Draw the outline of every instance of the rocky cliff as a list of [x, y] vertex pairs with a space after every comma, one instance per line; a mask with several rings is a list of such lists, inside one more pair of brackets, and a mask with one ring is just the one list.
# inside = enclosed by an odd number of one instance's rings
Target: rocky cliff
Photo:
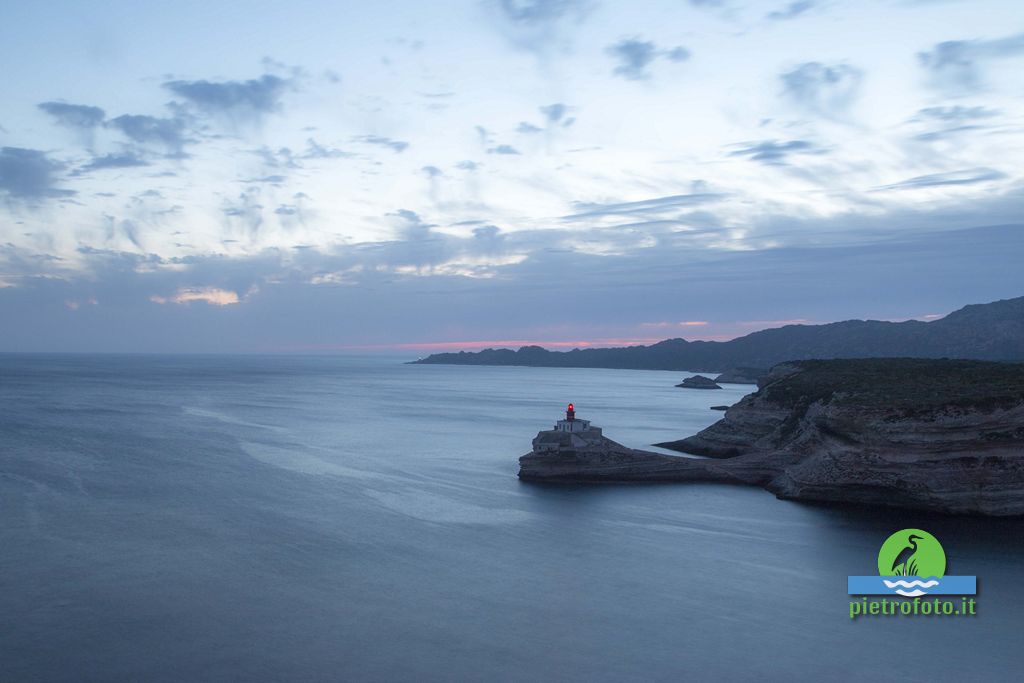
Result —
[[567, 481], [717, 481], [759, 485], [783, 498], [907, 507], [941, 512], [992, 515], [1024, 515], [1024, 365], [970, 361], [902, 359], [858, 359], [827, 361], [800, 361], [776, 366], [755, 392], [728, 409], [723, 419], [694, 436], [660, 446], [708, 458], [678, 458], [629, 449], [607, 439], [545, 445], [552, 437], [539, 434], [532, 453], [520, 459], [523, 479]]
[[756, 391], [729, 409], [722, 420], [692, 437], [659, 446], [715, 458], [757, 460], [770, 475], [759, 483], [782, 498], [853, 502], [912, 507], [946, 512], [1003, 515], [1024, 515], [1024, 365], [970, 361], [901, 359], [859, 359], [851, 360], [793, 362], [776, 366]]

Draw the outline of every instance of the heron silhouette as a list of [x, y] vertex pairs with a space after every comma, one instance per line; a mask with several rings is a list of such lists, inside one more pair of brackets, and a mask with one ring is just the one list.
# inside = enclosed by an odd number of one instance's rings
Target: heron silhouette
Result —
[[903, 576], [916, 575], [917, 565], [916, 561], [914, 557], [918, 549], [917, 541], [922, 539], [922, 537], [912, 534], [908, 538], [908, 545], [902, 549], [893, 562], [891, 570], [895, 576]]

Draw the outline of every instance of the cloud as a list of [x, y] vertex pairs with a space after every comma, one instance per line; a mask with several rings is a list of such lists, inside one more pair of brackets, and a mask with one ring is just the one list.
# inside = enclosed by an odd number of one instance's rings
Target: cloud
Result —
[[555, 103], [539, 107], [539, 110], [545, 118], [548, 123], [556, 123], [562, 120], [568, 110], [567, 104], [559, 103]]
[[544, 55], [559, 46], [565, 47], [567, 29], [572, 25], [581, 23], [587, 16], [592, 6], [591, 0], [492, 0], [490, 4], [495, 8], [500, 27], [506, 36], [515, 46]]
[[465, 160], [457, 163], [456, 167], [462, 170], [470, 171], [474, 171], [478, 169], [480, 165], [476, 162], [469, 160]]
[[429, 178], [434, 178], [444, 175], [440, 168], [432, 165], [428, 165], [421, 168], [421, 171]]
[[[538, 110], [544, 118], [544, 126], [542, 127], [526, 121], [520, 122], [516, 130], [519, 134], [533, 134], [554, 130], [558, 128], [567, 128], [575, 123], [575, 117], [568, 116], [569, 106], [563, 103], [552, 103], [554, 104], [539, 106]], [[488, 144], [490, 136], [483, 134], [484, 144]]]
[[664, 55], [668, 60], [675, 62], [682, 62], [688, 60], [693, 54], [686, 48], [682, 46], [678, 46], [665, 52]]
[[106, 115], [103, 109], [93, 106], [51, 101], [40, 103], [37, 107], [54, 118], [58, 124], [69, 128], [84, 129], [92, 129], [102, 125]]
[[989, 118], [996, 116], [999, 111], [981, 106], [976, 106], [970, 107], [957, 105], [955, 106], [943, 106], [929, 107], [919, 110], [918, 115], [920, 117], [952, 122], [958, 122]]
[[636, 201], [608, 203], [594, 203], [578, 202], [574, 203], [575, 213], [562, 217], [568, 220], [590, 219], [601, 216], [612, 215], [625, 215], [629, 216], [657, 214], [667, 210], [673, 210], [683, 207], [692, 207], [722, 200], [728, 196], [724, 194], [700, 192], [702, 193], [679, 194]]
[[499, 0], [499, 5], [502, 12], [508, 20], [516, 23], [530, 25], [544, 24], [561, 20], [568, 16], [580, 16], [586, 9], [588, 3], [577, 0]]
[[607, 52], [619, 61], [619, 65], [614, 68], [613, 73], [629, 79], [643, 79], [649, 77], [647, 66], [657, 57], [657, 48], [653, 42], [634, 39], [627, 39], [607, 48]]
[[386, 137], [374, 135], [363, 135], [351, 138], [355, 141], [374, 145], [383, 146], [392, 149], [395, 153], [400, 153], [406, 150], [411, 144], [404, 141], [396, 140]]
[[685, 48], [680, 46], [669, 50], [659, 49], [655, 43], [634, 37], [621, 40], [604, 51], [619, 63], [613, 70], [613, 74], [631, 80], [641, 80], [648, 79], [651, 75], [648, 68], [657, 58], [665, 58], [675, 62], [686, 61], [690, 56], [690, 52]]
[[877, 190], [900, 190], [950, 186], [968, 185], [991, 181], [1000, 180], [1006, 178], [1006, 174], [991, 168], [974, 168], [949, 172], [932, 174], [914, 177], [897, 183], [878, 187]]
[[11, 197], [25, 200], [72, 195], [73, 191], [55, 188], [57, 173], [66, 167], [63, 163], [50, 159], [45, 152], [39, 150], [13, 147], [1, 147], [0, 152], [0, 190], [4, 191]]
[[912, 120], [913, 122], [926, 123], [936, 122], [947, 125], [943, 128], [922, 132], [915, 135], [915, 139], [927, 142], [952, 138], [968, 132], [990, 129], [990, 126], [982, 125], [981, 121], [995, 117], [1000, 113], [996, 110], [979, 106], [970, 107], [958, 106], [941, 106], [922, 108]]
[[161, 305], [168, 304], [186, 305], [195, 302], [202, 302], [214, 306], [225, 306], [237, 304], [242, 302], [237, 292], [213, 287], [182, 287], [177, 290], [175, 294], [167, 297], [156, 295], [150, 297], [150, 301]]
[[817, 4], [816, 0], [796, 0], [787, 5], [782, 9], [770, 12], [766, 15], [766, 19], [773, 21], [782, 21], [794, 19], [804, 14], [815, 7]]
[[145, 145], [154, 143], [165, 147], [167, 151], [176, 156], [182, 156], [184, 146], [188, 141], [186, 137], [184, 120], [178, 117], [170, 118], [164, 118], [145, 115], [137, 115], [125, 114], [108, 121], [109, 126], [118, 130], [133, 141]]
[[249, 237], [257, 235], [263, 226], [263, 206], [260, 201], [261, 192], [259, 187], [253, 186], [242, 192], [234, 202], [226, 202], [223, 212], [228, 219], [229, 224], [240, 223]]
[[840, 113], [847, 109], [857, 97], [863, 77], [863, 72], [859, 69], [847, 64], [826, 65], [818, 62], [806, 62], [780, 76], [783, 84], [783, 95], [806, 110], [826, 116], [832, 116]]
[[259, 78], [242, 81], [227, 81], [215, 82], [204, 80], [193, 81], [177, 80], [164, 83], [163, 87], [194, 105], [202, 111], [213, 114], [225, 115], [236, 121], [245, 120], [258, 120], [263, 116], [280, 110], [281, 99], [288, 90], [294, 88], [294, 81], [271, 74], [265, 74]]
[[84, 300], [69, 299], [64, 302], [65, 307], [69, 310], [74, 311], [79, 310], [84, 305], [94, 306], [99, 304], [98, 300], [93, 297], [91, 297]]
[[[84, 254], [87, 276], [29, 277], [41, 268], [24, 253], [11, 262], [0, 243], [0, 273], [15, 286], [0, 291], [0, 319], [19, 320], [0, 335], [3, 350], [212, 351], [278, 351], [298, 345], [371, 344], [478, 339], [577, 339], [655, 334], [641, 324], [652, 321], [711, 321], [708, 326], [679, 327], [687, 336], [719, 334], [718, 321], [887, 318], [954, 309], [966, 303], [1005, 298], [1024, 291], [1024, 277], [1018, 263], [1024, 239], [1020, 224], [1024, 197], [1020, 195], [916, 211], [797, 217], [767, 207], [745, 228], [783, 236], [782, 243], [752, 250], [698, 249], [690, 234], [671, 227], [636, 230], [549, 227], [505, 233], [486, 225], [470, 236], [455, 236], [425, 228], [386, 242], [350, 244], [338, 249], [271, 250], [234, 258], [207, 255], [176, 259], [93, 250]], [[235, 293], [241, 305], [217, 306], [199, 298], [194, 305], [172, 305], [179, 294], [209, 288]], [[64, 301], [95, 297], [105, 309], [103, 320], [66, 311]], [[595, 241], [618, 240], [614, 254], [584, 250]], [[532, 305], [555, 297], [575, 302], [571, 308]], [[423, 218], [394, 215], [396, 226]], [[815, 283], [817, 297], [807, 297], [807, 282]], [[345, 316], [324, 316], [324, 310], [345, 310]], [[167, 302], [160, 306], [148, 299], [153, 293]], [[595, 333], [595, 325], [623, 326]], [[261, 295], [242, 296], [257, 284]]]
[[311, 213], [308, 207], [309, 196], [301, 192], [293, 194], [293, 203], [287, 204], [281, 204], [273, 211], [279, 222], [284, 228], [289, 229], [298, 225], [304, 225], [311, 216]]
[[271, 149], [266, 146], [252, 152], [258, 155], [263, 159], [264, 164], [270, 168], [279, 169], [277, 168], [292, 169], [302, 168], [302, 164], [298, 163], [296, 154], [289, 147], [281, 147], [276, 150]]
[[307, 149], [302, 153], [301, 158], [306, 159], [328, 159], [349, 157], [351, 155], [339, 149], [323, 145], [319, 143], [313, 138], [307, 138]]
[[73, 174], [77, 175], [96, 170], [139, 167], [150, 165], [147, 161], [131, 151], [119, 154], [113, 153], [98, 157], [94, 157], [90, 162], [77, 169]]
[[502, 144], [487, 149], [487, 154], [508, 155], [517, 155], [521, 154], [518, 150], [510, 145]]
[[745, 156], [752, 160], [771, 165], [785, 165], [790, 155], [797, 154], [824, 154], [825, 150], [806, 140], [792, 140], [784, 142], [778, 142], [774, 140], [767, 140], [754, 143], [743, 143], [746, 145], [731, 152], [729, 156]]
[[929, 51], [918, 53], [919, 64], [930, 73], [933, 82], [936, 86], [958, 90], [962, 89], [977, 90], [983, 86], [983, 79], [979, 63], [989, 60], [1024, 55], [1024, 33], [1003, 38], [990, 40], [961, 40], [940, 42]]

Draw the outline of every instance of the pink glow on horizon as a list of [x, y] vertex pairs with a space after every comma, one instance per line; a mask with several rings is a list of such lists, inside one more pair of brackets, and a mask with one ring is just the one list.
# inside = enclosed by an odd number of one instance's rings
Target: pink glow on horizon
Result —
[[299, 351], [364, 350], [368, 351], [381, 350], [419, 350], [445, 352], [443, 351], [479, 350], [489, 348], [511, 348], [516, 349], [523, 346], [540, 346], [546, 348], [568, 349], [575, 348], [597, 348], [648, 345], [663, 341], [659, 336], [650, 338], [606, 338], [587, 340], [488, 340], [437, 342], [416, 342], [389, 344], [345, 345], [307, 345], [291, 347], [284, 350]]
[[[298, 345], [270, 350], [281, 352], [324, 352], [361, 351], [374, 352], [403, 351], [442, 352], [475, 351], [490, 348], [517, 349], [524, 346], [538, 346], [553, 350], [623, 347], [655, 344], [673, 336], [672, 328], [686, 327], [687, 331], [683, 335], [687, 341], [729, 341], [756, 331], [791, 325], [819, 325], [824, 323], [809, 319], [796, 318], [781, 320], [752, 320], [717, 323], [702, 321], [658, 322], [640, 323], [639, 327], [645, 332], [658, 331], [662, 336], [634, 336], [602, 337], [587, 339], [500, 339], [422, 342], [408, 342], [389, 344], [340, 344]], [[900, 320], [919, 319], [933, 320], [944, 316], [930, 314], [914, 318], [905, 318]], [[699, 328], [701, 333], [693, 334]]]

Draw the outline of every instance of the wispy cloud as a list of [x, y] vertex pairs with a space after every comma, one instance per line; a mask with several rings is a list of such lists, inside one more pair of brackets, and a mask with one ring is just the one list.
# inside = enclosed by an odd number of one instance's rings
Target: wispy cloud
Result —
[[569, 115], [571, 107], [564, 103], [559, 102], [539, 107], [540, 112], [544, 118], [549, 128], [557, 125], [563, 127], [568, 127], [575, 123], [575, 117]]
[[226, 306], [238, 304], [241, 300], [237, 292], [213, 287], [184, 287], [178, 289], [175, 293], [169, 296], [154, 295], [150, 297], [151, 301], [158, 304], [174, 304], [183, 305], [199, 302], [214, 306]]
[[142, 145], [158, 145], [174, 156], [182, 156], [185, 144], [189, 141], [186, 131], [185, 121], [178, 117], [156, 117], [148, 115], [142, 115], [124, 114], [108, 121], [109, 126], [120, 131], [131, 140]]
[[101, 126], [107, 116], [102, 108], [93, 106], [51, 101], [38, 104], [38, 108], [54, 118], [59, 125], [74, 128], [92, 129]]
[[578, 16], [586, 10], [588, 3], [577, 0], [499, 0], [499, 6], [505, 17], [512, 22], [529, 25], [544, 24], [561, 20], [568, 16], [574, 15]]
[[803, 15], [816, 7], [818, 3], [814, 0], [795, 0], [782, 8], [768, 13], [765, 18], [771, 21], [784, 21], [794, 19]]
[[279, 111], [282, 97], [287, 91], [295, 87], [295, 81], [271, 74], [264, 74], [258, 78], [241, 81], [175, 80], [162, 84], [166, 89], [196, 106], [199, 110], [207, 113], [226, 116], [237, 122], [258, 120], [264, 115]]
[[851, 105], [858, 95], [864, 74], [860, 69], [848, 64], [838, 64], [828, 65], [818, 62], [805, 62], [780, 75], [784, 97], [807, 111], [826, 116], [834, 116], [843, 112]]
[[999, 114], [997, 110], [980, 106], [941, 106], [922, 108], [910, 122], [914, 123], [940, 127], [916, 133], [915, 139], [927, 142], [947, 140], [964, 134], [981, 131], [991, 130], [991, 125], [983, 124], [984, 121], [995, 118]]
[[65, 164], [50, 158], [44, 151], [32, 149], [12, 147], [1, 147], [0, 152], [0, 191], [6, 192], [10, 197], [21, 200], [29, 200], [72, 195], [74, 191], [57, 188], [59, 172], [65, 168]]
[[661, 49], [653, 42], [634, 37], [622, 40], [606, 48], [606, 53], [612, 57], [617, 63], [612, 74], [631, 80], [644, 80], [651, 77], [650, 66], [656, 59], [662, 58], [675, 62], [680, 62], [688, 60], [692, 54], [685, 47], [679, 46], [669, 49]]
[[593, 203], [577, 202], [573, 204], [577, 212], [562, 218], [570, 220], [587, 219], [607, 215], [626, 215], [631, 216], [657, 214], [663, 211], [677, 209], [683, 207], [693, 207], [723, 200], [728, 195], [721, 193], [700, 192], [702, 193], [681, 194], [659, 197], [636, 201], [607, 203]]
[[351, 138], [355, 141], [367, 144], [380, 146], [388, 148], [397, 153], [403, 152], [411, 145], [408, 142], [394, 139], [387, 137], [375, 135], [362, 135]]
[[918, 53], [919, 64], [928, 71], [934, 84], [940, 87], [956, 90], [979, 90], [983, 85], [982, 65], [985, 61], [1003, 58], [1024, 56], [1024, 33], [1001, 38], [988, 40], [965, 40], [947, 41], [936, 44], [931, 50]]
[[491, 6], [495, 8], [504, 33], [513, 45], [543, 55], [550, 53], [554, 48], [565, 47], [567, 33], [573, 26], [581, 23], [587, 16], [595, 3], [590, 0], [490, 0]]
[[514, 147], [507, 144], [502, 144], [487, 149], [487, 154], [508, 155], [517, 155], [522, 154]]
[[132, 152], [126, 152], [124, 153], [113, 153], [95, 157], [87, 163], [76, 170], [74, 174], [79, 175], [93, 171], [109, 169], [119, 169], [148, 166], [149, 162]]
[[992, 181], [1001, 180], [1007, 177], [1004, 173], [990, 168], [975, 168], [942, 173], [932, 174], [914, 177], [897, 183], [881, 186], [875, 189], [882, 190], [905, 190], [948, 186], [969, 185]]
[[790, 156], [797, 154], [810, 154], [817, 155], [824, 154], [825, 150], [808, 140], [793, 140], [782, 142], [774, 140], [766, 140], [753, 143], [743, 143], [740, 148], [730, 152], [730, 156], [740, 156], [769, 165], [782, 165], [786, 164]]
[[918, 115], [920, 117], [945, 121], [958, 122], [972, 120], [992, 118], [998, 114], [998, 111], [984, 106], [966, 106], [957, 105], [953, 106], [938, 106], [923, 108], [919, 110]]

